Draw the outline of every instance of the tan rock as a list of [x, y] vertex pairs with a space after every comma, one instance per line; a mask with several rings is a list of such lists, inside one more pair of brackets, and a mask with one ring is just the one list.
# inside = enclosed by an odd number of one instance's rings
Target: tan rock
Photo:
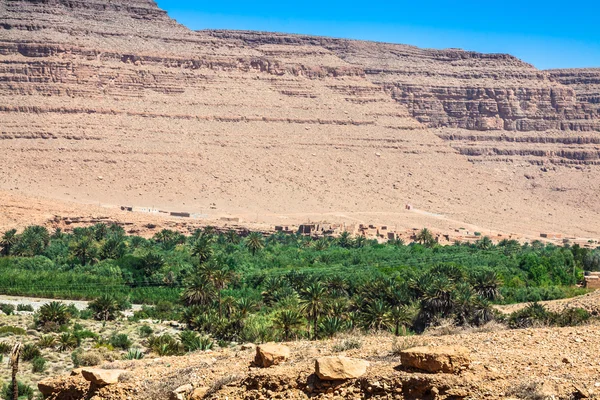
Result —
[[469, 349], [461, 346], [447, 346], [435, 347], [426, 346], [408, 349], [401, 352], [401, 362], [403, 367], [415, 368], [424, 371], [434, 373], [455, 373], [469, 366], [471, 361]]
[[187, 394], [192, 392], [193, 388], [194, 387], [190, 384], [186, 384], [179, 387], [172, 391], [170, 395], [170, 400], [185, 400], [187, 396]]
[[85, 368], [81, 370], [81, 373], [86, 380], [97, 385], [102, 386], [114, 384], [118, 383], [119, 376], [126, 371], [125, 370], [115, 369], [108, 370], [95, 368]]
[[60, 381], [57, 380], [53, 378], [48, 378], [38, 382], [38, 390], [41, 392], [44, 397], [47, 397], [54, 393], [56, 393], [60, 391]]
[[193, 390], [192, 394], [190, 396], [189, 400], [201, 400], [205, 397], [209, 390], [209, 388], [207, 387], [201, 387]]
[[283, 345], [270, 343], [261, 345], [256, 348], [255, 364], [260, 367], [264, 368], [279, 364], [289, 359], [290, 354], [290, 350], [288, 347]]
[[365, 374], [369, 364], [367, 361], [340, 356], [334, 356], [330, 357], [322, 357], [315, 360], [315, 374], [322, 380], [338, 380], [355, 379]]

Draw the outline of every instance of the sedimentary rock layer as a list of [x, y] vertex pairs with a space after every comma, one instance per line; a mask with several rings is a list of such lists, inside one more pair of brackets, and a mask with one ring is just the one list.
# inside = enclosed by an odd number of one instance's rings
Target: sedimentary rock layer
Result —
[[[580, 229], [571, 216], [583, 213], [590, 227], [597, 226], [599, 208], [595, 201], [594, 171], [580, 168], [594, 168], [598, 156], [597, 113], [592, 95], [585, 98], [586, 84], [572, 85], [508, 55], [487, 55], [457, 50], [424, 50], [409, 46], [254, 32], [207, 31], [193, 32], [173, 21], [150, 0], [79, 1], [0, 0], [0, 189], [70, 200], [185, 210], [205, 214], [236, 214], [255, 220], [271, 217], [303, 219], [312, 214], [331, 220], [341, 215], [364, 223], [365, 214], [386, 223], [402, 223], [405, 204], [462, 221], [503, 226], [507, 229], [529, 229], [532, 219], [547, 227], [555, 222], [547, 216], [562, 209], [565, 229]], [[572, 183], [590, 188], [573, 197]], [[511, 167], [498, 175], [497, 166]]]

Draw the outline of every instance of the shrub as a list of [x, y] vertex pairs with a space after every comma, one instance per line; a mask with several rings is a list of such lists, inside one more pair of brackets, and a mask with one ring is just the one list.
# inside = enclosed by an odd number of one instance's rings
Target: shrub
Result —
[[96, 366], [102, 363], [103, 359], [101, 355], [97, 351], [92, 351], [86, 352], [81, 349], [77, 349], [71, 354], [71, 358], [75, 367], [77, 368], [82, 367], [89, 367]]
[[1, 303], [0, 304], [0, 311], [7, 315], [11, 315], [13, 314], [15, 310], [15, 306], [11, 304]]
[[29, 304], [18, 304], [17, 307], [17, 311], [33, 312], [34, 310], [33, 306]]
[[333, 351], [336, 352], [341, 352], [354, 349], [358, 349], [361, 348], [362, 344], [361, 340], [359, 338], [355, 337], [348, 337], [333, 346]]
[[144, 358], [144, 353], [141, 349], [137, 348], [133, 348], [135, 349], [130, 349], [123, 357], [123, 359], [128, 360], [139, 360], [143, 358]]
[[100, 336], [99, 335], [89, 330], [75, 330], [74, 329], [73, 334], [77, 339], [79, 345], [81, 344], [82, 340], [89, 339], [96, 339]]
[[[34, 391], [32, 387], [23, 383], [18, 380], [17, 384], [19, 396], [19, 399], [23, 398], [27, 398], [28, 400], [32, 400], [34, 397]], [[5, 399], [12, 399], [13, 393], [13, 387], [12, 382], [3, 386], [0, 392], [1, 397]]]
[[115, 348], [119, 348], [123, 350], [127, 350], [131, 347], [132, 343], [127, 334], [113, 334], [110, 338], [109, 343]]
[[544, 306], [538, 303], [533, 303], [528, 306], [511, 314], [508, 319], [508, 326], [513, 329], [520, 328], [524, 328], [549, 325], [553, 316], [548, 312]]
[[22, 360], [27, 361], [31, 361], [35, 359], [36, 358], [41, 356], [41, 352], [38, 346], [34, 344], [25, 344], [21, 349], [21, 356]]
[[0, 335], [5, 334], [20, 336], [22, 336], [26, 334], [26, 330], [22, 328], [18, 327], [10, 326], [3, 326], [1, 327], [0, 328]]
[[58, 343], [58, 347], [60, 351], [67, 351], [72, 350], [78, 347], [80, 345], [76, 336], [72, 334], [67, 332], [60, 335], [59, 338]]
[[147, 342], [148, 347], [154, 352], [160, 356], [164, 356], [179, 355], [184, 351], [183, 346], [174, 338], [170, 335], [166, 333], [160, 336], [152, 336], [148, 337]]
[[86, 310], [81, 310], [79, 313], [79, 318], [83, 320], [88, 320], [93, 318], [93, 311], [88, 309], [84, 309]]
[[567, 308], [561, 312], [554, 314], [552, 321], [554, 325], [557, 325], [562, 327], [571, 326], [576, 326], [584, 324], [588, 322], [591, 317], [591, 315], [587, 310], [579, 308]]
[[88, 309], [92, 311], [93, 318], [100, 321], [106, 321], [113, 320], [120, 316], [120, 307], [119, 303], [115, 297], [107, 294], [101, 296], [88, 304]]
[[213, 341], [210, 337], [206, 336], [202, 336], [192, 331], [187, 330], [182, 332], [179, 334], [181, 343], [183, 347], [186, 352], [203, 351], [211, 349], [214, 345]]
[[13, 347], [9, 344], [5, 342], [0, 342], [0, 354], [8, 354], [11, 352], [12, 348]]
[[35, 373], [40, 373], [45, 371], [46, 367], [46, 361], [47, 360], [42, 357], [36, 357], [32, 362], [32, 372]]
[[55, 346], [56, 342], [56, 337], [52, 335], [43, 335], [38, 339], [37, 346], [41, 348], [52, 348]]
[[55, 301], [48, 303], [41, 306], [37, 316], [37, 326], [43, 326], [48, 323], [52, 323], [60, 326], [68, 323], [71, 317], [68, 308], [63, 304], [59, 302]]
[[139, 329], [139, 333], [140, 337], [145, 338], [153, 334], [154, 331], [153, 330], [150, 326], [146, 325], [142, 325]]

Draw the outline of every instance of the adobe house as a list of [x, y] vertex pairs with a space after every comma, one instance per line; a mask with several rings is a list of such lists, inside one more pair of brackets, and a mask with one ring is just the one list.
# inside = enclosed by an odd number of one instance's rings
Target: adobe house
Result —
[[584, 287], [590, 289], [600, 289], [600, 272], [586, 272]]

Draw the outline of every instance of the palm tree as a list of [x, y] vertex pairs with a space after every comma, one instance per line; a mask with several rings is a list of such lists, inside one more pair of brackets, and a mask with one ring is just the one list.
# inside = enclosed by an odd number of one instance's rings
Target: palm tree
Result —
[[257, 305], [255, 301], [252, 299], [248, 297], [243, 297], [238, 299], [236, 303], [236, 307], [238, 311], [241, 318], [241, 319], [245, 319], [248, 315], [250, 313], [255, 310]]
[[20, 256], [29, 257], [40, 255], [44, 252], [50, 241], [50, 236], [48, 231], [45, 227], [39, 226], [29, 226], [24, 230], [22, 234], [17, 236], [18, 239], [12, 248], [13, 253]]
[[188, 282], [181, 296], [183, 301], [187, 306], [196, 305], [205, 305], [209, 304], [214, 295], [215, 289], [210, 279], [203, 275], [195, 274]]
[[487, 300], [492, 301], [499, 299], [501, 297], [499, 288], [501, 284], [501, 279], [495, 271], [489, 270], [485, 270], [473, 274], [472, 280], [472, 284], [474, 289], [478, 295]]
[[289, 341], [292, 334], [296, 332], [302, 325], [302, 316], [297, 310], [291, 309], [286, 309], [279, 312], [276, 316], [274, 321], [275, 327], [283, 331], [284, 341]]
[[390, 309], [388, 304], [380, 299], [378, 299], [368, 305], [364, 313], [364, 318], [365, 326], [370, 329], [374, 329], [378, 331], [388, 328], [389, 317], [389, 313]]
[[262, 235], [256, 232], [252, 232], [247, 236], [246, 241], [246, 245], [248, 249], [249, 249], [253, 256], [259, 251], [264, 248], [264, 239]]
[[45, 324], [49, 322], [55, 323], [59, 325], [64, 325], [69, 322], [70, 316], [68, 309], [65, 305], [56, 301], [52, 301], [54, 302], [47, 303], [41, 306], [38, 312], [38, 324], [43, 326]]
[[93, 313], [96, 320], [102, 321], [106, 322], [107, 321], [116, 319], [119, 314], [120, 308], [118, 302], [115, 297], [110, 295], [104, 294], [98, 298], [93, 301], [89, 303], [88, 307]]
[[346, 325], [344, 321], [339, 317], [337, 316], [325, 316], [321, 321], [319, 325], [320, 331], [324, 336], [330, 338], [334, 336], [345, 329]]
[[142, 258], [143, 270], [146, 277], [151, 277], [155, 273], [161, 269], [165, 263], [164, 259], [161, 254], [154, 251], [147, 252]]
[[213, 249], [212, 245], [214, 240], [213, 236], [204, 234], [202, 235], [192, 242], [192, 255], [198, 259], [200, 265], [201, 265], [209, 261], [212, 257], [213, 253]]
[[229, 230], [226, 234], [226, 239], [228, 243], [233, 244], [237, 244], [240, 242], [240, 238], [238, 234], [233, 230]]
[[12, 247], [16, 244], [18, 239], [16, 234], [17, 230], [16, 229], [12, 229], [10, 230], [5, 232], [0, 240], [0, 245], [2, 248], [0, 254], [7, 256], [9, 255]]
[[479, 249], [484, 250], [488, 250], [492, 248], [493, 247], [493, 243], [491, 239], [487, 236], [484, 236], [484, 237], [477, 241], [476, 243], [476, 247]]
[[390, 307], [389, 318], [392, 323], [394, 327], [394, 332], [395, 336], [399, 336], [401, 329], [404, 336], [406, 334], [406, 330], [407, 326], [411, 325], [415, 315], [415, 308], [408, 305], [396, 304]]
[[222, 304], [221, 291], [225, 289], [229, 283], [233, 279], [234, 275], [232, 272], [221, 268], [222, 269], [217, 269], [214, 273], [212, 277], [212, 282], [215, 289], [217, 293], [218, 299], [218, 304], [219, 318], [222, 318]]
[[86, 236], [73, 243], [71, 246], [71, 251], [74, 256], [78, 259], [81, 265], [85, 265], [95, 257], [97, 253], [97, 244], [88, 237]]
[[423, 228], [416, 236], [416, 241], [426, 247], [432, 247], [434, 246], [436, 242], [431, 232], [426, 228]]
[[304, 289], [300, 292], [302, 310], [307, 316], [308, 320], [312, 322], [313, 328], [313, 339], [316, 339], [318, 334], [318, 320], [325, 307], [327, 290], [318, 280], [311, 283]]
[[338, 246], [339, 246], [343, 248], [351, 248], [353, 244], [352, 241], [353, 243], [350, 233], [346, 231], [345, 231], [338, 237], [337, 242]]

